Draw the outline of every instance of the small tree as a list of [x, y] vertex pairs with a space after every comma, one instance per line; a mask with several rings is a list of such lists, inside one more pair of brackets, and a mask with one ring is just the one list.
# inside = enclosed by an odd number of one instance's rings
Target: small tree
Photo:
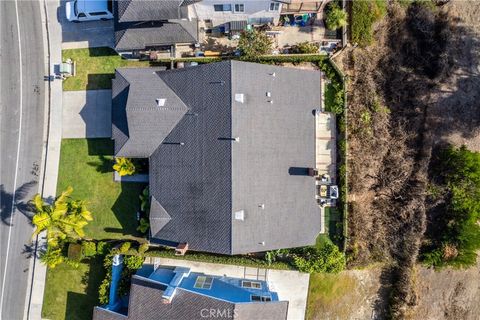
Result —
[[118, 172], [120, 176], [131, 175], [135, 174], [135, 167], [133, 163], [130, 159], [123, 157], [118, 157], [114, 159], [116, 163], [113, 165], [113, 169]]
[[331, 30], [336, 30], [342, 27], [347, 25], [347, 13], [343, 10], [336, 4], [331, 3], [327, 9], [326, 12], [326, 27]]
[[239, 42], [238, 47], [240, 51], [241, 55], [248, 59], [255, 58], [259, 56], [267, 54], [271, 52], [273, 42], [271, 38], [264, 33], [255, 29], [242, 32]]

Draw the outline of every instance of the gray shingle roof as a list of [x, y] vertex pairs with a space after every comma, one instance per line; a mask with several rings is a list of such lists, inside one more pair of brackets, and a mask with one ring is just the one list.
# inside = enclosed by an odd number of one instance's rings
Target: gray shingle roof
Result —
[[[320, 108], [320, 72], [233, 61], [225, 61], [194, 67], [158, 72], [163, 87], [168, 87], [184, 104], [188, 109], [150, 157], [150, 191], [153, 198], [151, 209], [152, 240], [173, 243], [188, 242], [190, 249], [226, 254], [237, 254], [308, 245], [313, 244], [320, 230], [320, 211], [315, 199], [315, 181], [309, 176], [290, 175], [289, 171], [292, 167], [315, 168], [315, 120], [312, 110]], [[234, 212], [244, 211], [245, 220], [234, 220]], [[149, 81], [142, 87], [148, 93], [151, 89], [144, 86], [158, 86], [157, 82]], [[161, 131], [164, 138], [164, 126], [160, 124], [148, 128]], [[243, 94], [244, 103], [236, 102], [235, 94]], [[240, 137], [239, 141], [235, 143], [224, 138]]]
[[[149, 157], [182, 117], [187, 110], [186, 106], [176, 95], [155, 73], [158, 69], [125, 68], [116, 70], [116, 76], [112, 83], [112, 136], [115, 141], [115, 156], [132, 157]], [[166, 99], [165, 106], [159, 107], [156, 102], [157, 98]]]
[[121, 316], [116, 317], [114, 313], [95, 307], [93, 320], [102, 320], [106, 319], [113, 320], [190, 320], [205, 319], [205, 308], [207, 312], [211, 309], [220, 311], [216, 314], [218, 319], [256, 320], [281, 320], [286, 318], [288, 306], [288, 301], [261, 303], [232, 303], [185, 290], [177, 287], [177, 291], [170, 304], [163, 303], [162, 296], [166, 287], [158, 283], [146, 279], [139, 276], [133, 276], [132, 278], [128, 311], [128, 318]]
[[195, 19], [187, 20], [188, 16], [188, 12], [187, 6], [198, 1], [196, 0], [115, 0], [113, 8], [114, 19], [115, 49], [118, 51], [141, 50], [149, 46], [169, 45], [183, 43], [192, 44], [198, 41], [197, 21]]
[[116, 15], [119, 22], [157, 21], [161, 20], [180, 19], [188, 18], [188, 14], [187, 7], [188, 5], [199, 1], [191, 0], [183, 1], [185, 0], [116, 0], [114, 10], [116, 11]]
[[144, 49], [149, 46], [170, 45], [183, 43], [192, 44], [198, 41], [197, 23], [196, 20], [189, 21], [185, 20], [172, 20], [168, 21], [143, 22], [133, 23], [114, 23], [115, 39], [115, 50], [119, 51], [138, 50]]
[[231, 209], [231, 142], [217, 139], [231, 136], [231, 109], [227, 107], [230, 103], [230, 82], [231, 74], [229, 61], [169, 71], [159, 72], [159, 76], [180, 98], [188, 106], [189, 111], [166, 138], [167, 142], [176, 143], [183, 142], [184, 146], [174, 145], [161, 145], [150, 158], [150, 192], [171, 217], [170, 222], [152, 236], [156, 238], [176, 242], [188, 242], [190, 249], [228, 254], [231, 250], [231, 219], [229, 213]]

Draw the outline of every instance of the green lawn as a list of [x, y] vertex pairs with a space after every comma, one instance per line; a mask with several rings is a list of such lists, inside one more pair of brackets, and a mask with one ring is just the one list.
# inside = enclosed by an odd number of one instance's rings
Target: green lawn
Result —
[[[310, 280], [307, 304], [307, 319], [322, 319], [321, 315], [323, 315], [330, 311], [334, 308], [338, 309], [337, 303], [339, 298], [354, 290], [357, 284], [354, 278], [343, 273], [338, 274], [310, 274]], [[349, 317], [341, 317], [338, 319], [345, 319]]]
[[76, 75], [67, 79], [63, 83], [63, 91], [82, 90], [111, 89], [111, 80], [114, 76], [114, 72], [116, 68], [125, 67], [149, 67], [149, 61], [132, 61], [123, 59], [111, 48], [102, 47], [100, 48], [70, 49], [62, 51], [64, 61], [69, 58], [73, 60], [76, 64]]
[[146, 185], [137, 183], [122, 183], [114, 182], [112, 165], [113, 143], [111, 139], [64, 139], [62, 142], [57, 194], [64, 190], [69, 186], [73, 187], [74, 191], [72, 195], [74, 199], [86, 200], [88, 209], [92, 212], [94, 220], [85, 227], [86, 238], [103, 239], [134, 238], [138, 235], [137, 230], [136, 213], [140, 206], [139, 195]]
[[105, 275], [102, 258], [97, 258], [85, 263], [81, 263], [78, 269], [71, 267], [64, 263], [59, 265], [53, 269], [48, 269], [47, 273], [43, 307], [42, 312], [42, 317], [51, 320], [62, 320], [66, 319], [73, 320], [91, 320], [94, 306], [98, 305], [98, 288]]

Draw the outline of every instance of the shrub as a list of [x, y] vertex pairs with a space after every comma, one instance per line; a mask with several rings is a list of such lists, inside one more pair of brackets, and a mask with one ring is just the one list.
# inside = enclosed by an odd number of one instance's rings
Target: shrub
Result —
[[251, 30], [242, 32], [241, 36], [239, 41], [238, 48], [242, 56], [246, 59], [253, 58], [257, 57], [261, 55], [269, 54], [272, 48], [273, 40], [263, 32], [253, 29]]
[[326, 27], [331, 30], [336, 30], [342, 27], [347, 25], [347, 19], [348, 21], [347, 13], [336, 4], [331, 2], [328, 6], [326, 10]]
[[113, 165], [113, 169], [118, 172], [120, 176], [131, 175], [135, 174], [135, 167], [133, 163], [130, 159], [122, 157], [118, 157], [116, 158], [115, 159], [115, 164]]
[[141, 217], [139, 226], [137, 227], [137, 231], [142, 232], [140, 233], [145, 234], [148, 230], [150, 226], [148, 220], [144, 218], [142, 218]]
[[142, 211], [148, 214], [149, 212], [150, 206], [149, 187], [147, 186], [142, 192], [139, 196], [141, 204], [140, 207], [141, 211]]
[[102, 241], [99, 241], [97, 244], [97, 254], [102, 255], [106, 254], [109, 250], [110, 248], [110, 244], [106, 242]]
[[478, 223], [480, 216], [480, 153], [469, 151], [464, 145], [460, 148], [450, 147], [440, 151], [437, 161], [431, 161], [435, 164], [434, 175], [438, 178], [438, 183], [444, 185], [446, 193], [443, 197], [446, 201], [446, 208], [442, 215], [438, 215], [434, 222], [438, 231], [429, 235], [433, 244], [424, 250], [422, 257], [422, 263], [429, 265], [439, 267], [446, 265], [461, 267], [476, 265], [477, 251], [480, 247], [480, 227]]
[[96, 245], [94, 242], [84, 241], [82, 244], [82, 253], [84, 257], [92, 257], [96, 255], [97, 254]]
[[326, 242], [319, 247], [321, 248], [311, 247], [304, 248], [302, 253], [294, 256], [294, 263], [300, 272], [306, 272], [310, 273], [317, 272], [337, 273], [345, 269], [346, 263], [345, 255], [341, 252], [337, 246], [330, 242]]
[[48, 246], [47, 250], [43, 253], [40, 256], [40, 261], [46, 265], [50, 268], [54, 268], [65, 260], [62, 254], [62, 249], [57, 247]]
[[127, 241], [127, 242], [122, 243], [122, 244], [119, 249], [119, 253], [122, 254], [126, 253], [130, 248], [131, 247], [131, 243]]
[[141, 255], [144, 255], [145, 253], [149, 248], [149, 247], [148, 243], [144, 243], [140, 245], [138, 249], [138, 253]]
[[293, 54], [313, 54], [318, 53], [319, 48], [317, 44], [306, 41], [305, 42], [299, 43], [293, 46], [291, 50]]
[[108, 304], [109, 300], [109, 294], [111, 279], [111, 271], [109, 272], [107, 272], [107, 274], [106, 278], [103, 279], [101, 284], [100, 284], [98, 292], [99, 294], [99, 300], [100, 304], [104, 305]]
[[370, 1], [364, 0], [356, 0], [352, 2], [352, 17], [351, 25], [352, 41], [357, 43], [363, 47], [370, 45], [373, 41], [373, 24], [382, 18], [386, 13], [386, 0], [380, 0]]
[[136, 270], [142, 267], [144, 261], [144, 257], [138, 256], [125, 256], [124, 259], [124, 263], [125, 267], [131, 270]]

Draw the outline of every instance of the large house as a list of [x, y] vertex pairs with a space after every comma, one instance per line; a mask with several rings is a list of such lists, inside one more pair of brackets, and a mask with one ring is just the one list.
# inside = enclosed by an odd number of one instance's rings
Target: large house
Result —
[[176, 247], [183, 253], [186, 249], [232, 255], [311, 245], [321, 230], [320, 208], [316, 198], [316, 183], [313, 177], [316, 166], [316, 116], [321, 106], [320, 72], [236, 61], [225, 61], [175, 70], [141, 69], [117, 69], [112, 89], [112, 133], [116, 157], [149, 158], [149, 179], [151, 200], [150, 221], [150, 243]]
[[228, 23], [236, 21], [245, 21], [245, 24], [252, 24], [254, 25], [272, 23], [277, 24], [279, 20], [283, 1], [275, 0], [227, 0], [223, 1], [215, 0], [205, 0], [195, 3], [194, 7], [195, 13], [199, 21], [205, 21], [207, 26], [214, 27], [222, 26], [228, 29]]
[[278, 294], [270, 289], [267, 281], [245, 279], [223, 276], [217, 276], [194, 272], [185, 267], [168, 267], [149, 265], [145, 265], [132, 277], [129, 301], [125, 305], [121, 302], [94, 309], [93, 320], [152, 320], [199, 319], [210, 318], [248, 320], [287, 320], [288, 301], [279, 301]]

